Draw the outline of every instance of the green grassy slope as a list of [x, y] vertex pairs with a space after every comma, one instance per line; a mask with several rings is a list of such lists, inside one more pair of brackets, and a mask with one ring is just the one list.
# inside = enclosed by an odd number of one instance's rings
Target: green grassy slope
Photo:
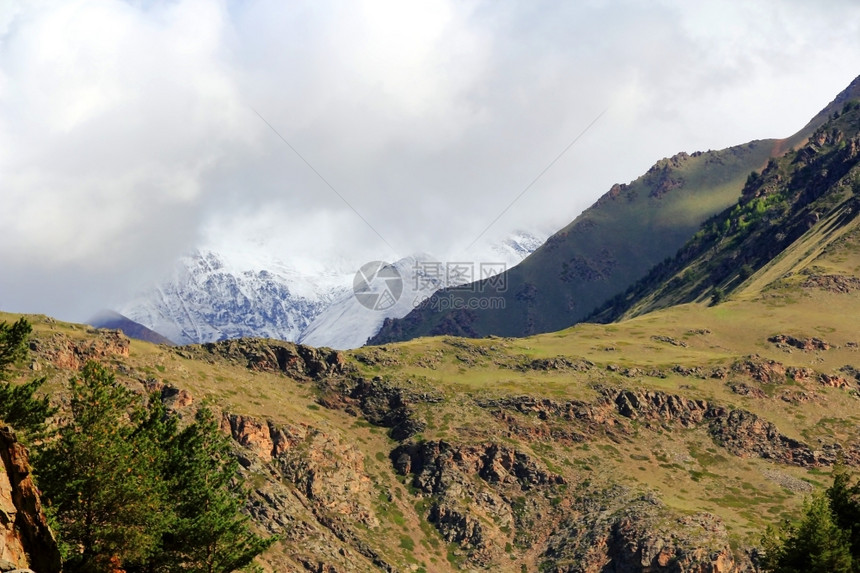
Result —
[[496, 287], [494, 281], [485, 281], [459, 288], [443, 290], [402, 319], [387, 321], [370, 343], [377, 344], [430, 335], [449, 334], [472, 337], [489, 335], [520, 336], [557, 330], [583, 320], [601, 303], [625, 290], [655, 265], [674, 254], [696, 232], [703, 221], [736, 203], [750, 172], [762, 169], [770, 158], [779, 156], [800, 145], [850, 99], [860, 94], [859, 78], [800, 131], [788, 139], [758, 141], [722, 150], [691, 154], [682, 153], [660, 161], [641, 177], [627, 185], [617, 185], [569, 225], [554, 235], [539, 249], [524, 261], [506, 273], [503, 289]]
[[[781, 458], [778, 442], [757, 443], [768, 423], [784, 438], [826, 453], [839, 443], [851, 463], [860, 463], [858, 398], [860, 387], [860, 227], [843, 226], [844, 232], [821, 249], [807, 249], [789, 265], [782, 259], [752, 275], [733, 298], [715, 307], [696, 302], [664, 309], [613, 324], [581, 324], [563, 331], [524, 338], [426, 338], [343, 353], [344, 373], [311, 378], [255, 368], [267, 345], [289, 345], [272, 341], [236, 341], [223, 346], [171, 348], [131, 340], [128, 357], [106, 351], [99, 359], [110, 364], [131, 387], [161, 384], [191, 393], [194, 405], [205, 401], [228, 414], [244, 417], [247, 427], [285, 428], [289, 444], [266, 461], [253, 457], [260, 432], [248, 432], [236, 453], [248, 461], [244, 476], [252, 491], [249, 509], [261, 525], [283, 537], [262, 559], [268, 571], [299, 570], [330, 565], [346, 570], [375, 571], [383, 561], [395, 570], [434, 571], [474, 570], [515, 571], [606, 565], [607, 554], [585, 554], [569, 549], [588, 545], [615, 527], [600, 520], [621, 515], [619, 523], [642, 523], [667, 541], [653, 545], [646, 533], [636, 534], [634, 547], [669, 547], [671, 559], [683, 559], [674, 546], [698, 547], [708, 560], [716, 554], [742, 562], [766, 525], [796, 514], [805, 496], [829, 483], [830, 457], [808, 462]], [[30, 366], [49, 378], [47, 388], [61, 403], [62, 383], [71, 373], [69, 362], [101, 336], [93, 330], [33, 315], [35, 348]], [[757, 417], [731, 441], [713, 433], [720, 412], [738, 410]], [[403, 451], [440, 448], [438, 481], [425, 481], [431, 469], [403, 465]], [[624, 410], [618, 401], [624, 391], [665, 401], [660, 410]], [[402, 407], [419, 432], [393, 437], [389, 415]], [[823, 342], [808, 350], [770, 339], [779, 335]], [[713, 417], [698, 420], [685, 409], [683, 399], [706, 405]], [[493, 451], [514, 451], [522, 467], [500, 458], [481, 468]], [[564, 483], [541, 486], [542, 472], [561, 477]], [[244, 346], [255, 349], [246, 360], [231, 350]], [[535, 485], [517, 485], [526, 475]], [[193, 405], [177, 408], [186, 417]], [[727, 546], [712, 545], [712, 534]], [[442, 522], [440, 506], [452, 520]]]
[[[765, 140], [719, 151], [679, 155], [659, 161], [646, 174], [627, 185], [617, 185], [569, 225], [549, 238], [544, 245], [519, 265], [507, 271], [503, 289], [494, 288], [492, 281], [441, 291], [403, 319], [388, 321], [371, 343], [375, 344], [427, 335], [450, 334], [475, 337], [487, 335], [518, 336], [556, 330], [574, 324], [605, 299], [621, 291], [655, 264], [674, 253], [705, 219], [734, 202], [748, 173], [764, 166], [777, 142]], [[493, 307], [479, 299], [502, 300]]]
[[[750, 275], [768, 265], [787, 270], [802, 263], [857, 224], [856, 217], [860, 209], [860, 99], [845, 101], [842, 109], [815, 131], [809, 142], [798, 150], [771, 161], [763, 172], [751, 175], [737, 204], [705, 223], [700, 231], [671, 259], [656, 267], [626, 292], [605, 304], [592, 318], [603, 321], [633, 316], [676, 304], [710, 298], [717, 301], [745, 285]], [[773, 271], [765, 276], [773, 278]]]

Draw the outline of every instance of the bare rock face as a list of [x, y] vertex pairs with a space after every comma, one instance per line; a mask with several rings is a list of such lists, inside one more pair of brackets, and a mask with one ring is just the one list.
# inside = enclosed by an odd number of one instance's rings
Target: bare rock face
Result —
[[286, 342], [261, 339], [233, 339], [218, 342], [187, 346], [176, 350], [182, 356], [201, 356], [210, 360], [219, 356], [228, 360], [243, 363], [251, 370], [270, 372], [281, 372], [295, 379], [317, 379], [327, 376], [343, 374], [347, 368], [346, 360], [341, 352], [325, 348], [317, 348]]
[[806, 352], [819, 351], [825, 351], [830, 349], [831, 345], [825, 341], [817, 338], [807, 338], [801, 339], [788, 335], [780, 334], [768, 338], [768, 341], [774, 344], [778, 347], [783, 348], [793, 347]]
[[411, 475], [411, 485], [430, 501], [426, 519], [433, 524], [445, 540], [457, 544], [476, 564], [486, 564], [500, 556], [500, 549], [511, 542], [523, 545], [533, 545], [541, 535], [547, 535], [554, 519], [546, 519], [552, 510], [548, 499], [557, 494], [557, 486], [566, 486], [565, 478], [549, 471], [527, 454], [504, 445], [489, 443], [474, 445], [454, 444], [442, 441], [403, 444], [392, 451], [390, 457], [397, 472], [403, 476]]
[[359, 377], [320, 381], [322, 395], [318, 402], [329, 409], [342, 409], [352, 415], [363, 415], [371, 424], [390, 428], [389, 434], [394, 440], [403, 441], [422, 431], [426, 426], [426, 422], [415, 414], [413, 405], [420, 403], [434, 403], [442, 400], [441, 394], [433, 389], [417, 385], [410, 388], [395, 385], [377, 377], [370, 380]]
[[309, 428], [303, 440], [278, 456], [276, 466], [281, 475], [295, 485], [308, 500], [331, 515], [348, 522], [359, 523], [371, 528], [376, 527], [379, 523], [374, 511], [372, 501], [376, 494], [365, 467], [363, 453], [351, 443], [347, 443], [332, 435], [315, 428]]
[[749, 561], [745, 556], [738, 560], [732, 552], [725, 527], [719, 518], [706, 512], [684, 517], [672, 513], [658, 500], [649, 495], [633, 497], [620, 486], [603, 492], [596, 492], [592, 498], [573, 508], [572, 515], [554, 532], [543, 555], [541, 570], [556, 573], [639, 573], [644, 571], [667, 573], [698, 572], [723, 573], [736, 573], [753, 570]]
[[221, 429], [230, 435], [239, 446], [238, 459], [243, 468], [265, 481], [254, 488], [246, 507], [257, 523], [269, 531], [292, 541], [304, 543], [323, 537], [334, 536], [327, 545], [314, 545], [299, 561], [320, 571], [345, 571], [350, 569], [332, 568], [339, 560], [349, 562], [349, 553], [353, 551], [385, 570], [387, 566], [374, 551], [355, 535], [356, 525], [372, 529], [380, 524], [374, 511], [373, 500], [377, 495], [365, 466], [364, 456], [359, 449], [333, 435], [306, 424], [280, 424], [247, 416], [225, 413], [221, 417]]
[[222, 417], [221, 426], [222, 430], [229, 434], [237, 443], [251, 451], [258, 458], [264, 462], [268, 462], [307, 439], [310, 429], [303, 425], [278, 426], [271, 422], [250, 417], [232, 414], [224, 413]]
[[118, 330], [93, 329], [86, 340], [75, 340], [61, 333], [56, 333], [46, 338], [34, 338], [30, 343], [30, 350], [61, 369], [79, 370], [88, 360], [103, 361], [108, 358], [123, 357], [129, 357], [130, 340]]
[[764, 359], [757, 355], [752, 355], [744, 360], [738, 362], [731, 368], [734, 372], [747, 375], [759, 382], [766, 384], [780, 384], [785, 382], [786, 372], [786, 368], [782, 363], [772, 360]]
[[615, 399], [615, 403], [621, 415], [634, 419], [642, 418], [653, 421], [679, 423], [683, 427], [694, 427], [702, 423], [705, 418], [712, 412], [708, 402], [701, 400], [692, 400], [679, 396], [667, 394], [663, 392], [634, 392], [625, 390], [619, 393]]
[[860, 277], [840, 275], [818, 275], [812, 274], [800, 286], [808, 289], [819, 289], [835, 293], [846, 294], [860, 289]]
[[38, 491], [32, 479], [27, 451], [17, 440], [14, 433], [10, 427], [0, 425], [0, 561], [22, 569], [30, 568], [37, 573], [52, 573], [61, 571], [61, 560], [54, 537], [48, 526], [42, 507]]

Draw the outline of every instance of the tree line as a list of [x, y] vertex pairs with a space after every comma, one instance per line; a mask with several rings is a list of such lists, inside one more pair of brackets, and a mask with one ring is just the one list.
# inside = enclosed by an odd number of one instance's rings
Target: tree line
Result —
[[33, 444], [32, 464], [44, 506], [64, 560], [64, 570], [74, 573], [98, 573], [121, 570], [131, 573], [159, 573], [163, 572], [224, 573], [253, 566], [253, 560], [276, 540], [254, 534], [248, 517], [240, 512], [246, 495], [238, 478], [238, 465], [230, 450], [230, 439], [223, 433], [211, 411], [201, 407], [192, 422], [183, 426], [165, 407], [157, 394], [144, 399], [117, 382], [110, 369], [91, 361], [69, 383], [69, 405], [51, 426], [45, 422], [58, 413], [46, 397], [35, 396], [45, 378], [18, 385], [10, 383], [11, 367], [26, 356], [31, 325], [23, 318], [12, 324], [0, 323], [0, 419], [13, 426], [26, 442]]

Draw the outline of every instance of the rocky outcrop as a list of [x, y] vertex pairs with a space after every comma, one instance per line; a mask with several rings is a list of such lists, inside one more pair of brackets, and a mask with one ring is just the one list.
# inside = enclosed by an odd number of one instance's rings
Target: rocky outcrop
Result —
[[853, 386], [847, 379], [841, 376], [823, 373], [819, 377], [819, 381], [822, 385], [835, 388], [849, 389]]
[[571, 514], [560, 526], [550, 539], [539, 570], [557, 573], [639, 573], [645, 571], [657, 573], [705, 572], [716, 573], [734, 573], [753, 570], [748, 558], [737, 559], [731, 549], [727, 532], [721, 520], [712, 514], [702, 513], [689, 516], [678, 516], [670, 511], [658, 500], [649, 494], [635, 497], [621, 487], [617, 486], [606, 491], [597, 492], [572, 509]]
[[152, 378], [147, 378], [142, 383], [144, 387], [149, 394], [155, 393], [170, 411], [175, 411], [190, 407], [194, 402], [192, 394], [186, 390], [178, 388], [170, 384], [166, 384], [162, 381]]
[[229, 434], [237, 443], [246, 448], [262, 461], [268, 462], [307, 439], [310, 429], [305, 425], [277, 425], [271, 422], [234, 414], [223, 413], [221, 424], [222, 430]]
[[42, 507], [38, 491], [32, 479], [27, 450], [18, 442], [14, 433], [10, 427], [0, 424], [0, 564], [12, 565], [1, 570], [17, 569], [31, 569], [37, 573], [55, 573], [61, 571], [61, 560], [54, 537], [48, 526]]
[[404, 444], [394, 449], [390, 456], [396, 471], [402, 475], [413, 474], [412, 485], [427, 494], [439, 494], [450, 492], [452, 484], [459, 483], [462, 475], [476, 475], [488, 483], [514, 485], [525, 491], [538, 486], [565, 484], [565, 479], [542, 468], [527, 454], [493, 443], [476, 446], [459, 446], [441, 440], [429, 442]]
[[744, 383], [729, 383], [729, 388], [735, 393], [742, 396], [746, 396], [756, 398], [765, 398], [768, 396], [762, 390]]
[[337, 436], [305, 424], [280, 424], [247, 416], [223, 413], [220, 426], [238, 444], [236, 454], [248, 481], [256, 484], [247, 501], [246, 510], [262, 528], [305, 549], [292, 557], [311, 571], [394, 570], [361, 535], [360, 531], [377, 528], [380, 524], [373, 503], [377, 492], [365, 466], [364, 454], [353, 444], [344, 441]]
[[405, 440], [422, 431], [426, 426], [426, 422], [415, 413], [414, 405], [421, 403], [437, 403], [443, 399], [441, 393], [434, 389], [408, 381], [404, 384], [398, 384], [376, 377], [370, 380], [360, 377], [326, 380], [320, 382], [321, 395], [317, 402], [330, 409], [342, 409], [352, 415], [363, 415], [371, 424], [390, 428], [389, 435], [394, 439], [400, 441]]
[[801, 339], [789, 335], [779, 334], [768, 338], [768, 341], [780, 348], [787, 348], [792, 347], [806, 352], [821, 351], [825, 351], [830, 349], [831, 345], [825, 341], [814, 337]]
[[552, 520], [545, 519], [539, 524], [536, 515], [541, 511], [548, 511], [548, 497], [567, 482], [563, 477], [549, 471], [527, 454], [499, 444], [458, 445], [441, 441], [403, 444], [391, 451], [390, 458], [398, 474], [411, 477], [411, 485], [422, 495], [430, 498], [429, 510], [424, 517], [433, 524], [445, 540], [459, 545], [474, 563], [485, 564], [500, 555], [502, 547], [535, 535], [537, 530], [550, 530]]
[[754, 354], [742, 360], [735, 362], [731, 369], [734, 373], [748, 376], [757, 381], [764, 384], [784, 384], [787, 371], [786, 367], [780, 362], [768, 359], [764, 359], [758, 355]]
[[620, 391], [614, 401], [619, 413], [628, 418], [664, 423], [680, 424], [682, 427], [689, 428], [697, 426], [703, 422], [709, 415], [714, 415], [707, 401], [701, 400], [692, 400], [662, 392], [646, 391], [634, 392], [627, 390]]
[[846, 449], [838, 444], [825, 444], [815, 451], [808, 445], [779, 433], [775, 425], [750, 412], [738, 409], [726, 412], [714, 417], [710, 424], [710, 432], [716, 442], [732, 453], [741, 457], [756, 456], [782, 463], [806, 467], [830, 466], [837, 462], [841, 456], [845, 463], [851, 465], [860, 465], [860, 452], [856, 445]]
[[251, 370], [269, 372], [280, 372], [298, 380], [314, 379], [343, 374], [349, 369], [344, 356], [341, 352], [325, 348], [317, 348], [286, 342], [262, 339], [235, 339], [183, 347], [176, 350], [179, 355], [187, 358], [202, 357], [211, 361], [218, 357], [242, 364]]
[[533, 441], [582, 442], [597, 434], [612, 436], [616, 434], [626, 434], [629, 429], [614, 416], [615, 409], [610, 399], [603, 397], [593, 404], [577, 400], [560, 401], [524, 395], [499, 398], [479, 398], [475, 400], [477, 405], [489, 411], [507, 430], [510, 435]]
[[846, 294], [860, 289], [860, 277], [840, 275], [817, 275], [813, 274], [801, 283], [801, 287], [809, 289], [819, 289], [835, 293]]
[[62, 369], [79, 370], [88, 360], [104, 361], [111, 358], [123, 358], [129, 356], [130, 340], [118, 330], [90, 329], [88, 339], [74, 339], [62, 333], [55, 333], [46, 337], [35, 337], [30, 340], [29, 348], [36, 356]]
[[517, 370], [524, 371], [564, 371], [585, 372], [594, 368], [594, 363], [585, 359], [573, 360], [564, 356], [557, 356], [552, 358], [545, 358], [529, 360], [523, 363], [519, 363], [514, 366]]
[[[739, 457], [759, 457], [787, 464], [809, 467], [829, 466], [836, 462], [840, 454], [848, 465], [860, 465], [860, 444], [851, 444], [844, 447], [838, 443], [824, 444], [817, 449], [780, 433], [775, 425], [746, 410], [728, 408], [701, 400], [695, 400], [659, 391], [606, 389], [601, 390], [602, 398], [593, 404], [571, 401], [560, 403], [551, 400], [524, 396], [512, 398], [477, 400], [478, 405], [488, 409], [501, 421], [506, 422], [514, 434], [533, 439], [546, 439], [584, 441], [599, 432], [609, 436], [630, 434], [631, 430], [622, 420], [634, 420], [650, 429], [694, 428], [706, 425], [714, 441]], [[744, 361], [764, 368], [757, 370], [765, 379], [772, 380], [783, 369], [779, 363]], [[734, 390], [745, 395], [766, 396], [760, 390], [736, 383]], [[806, 392], [794, 392], [791, 399], [808, 401], [818, 399], [814, 394]], [[538, 418], [541, 423], [528, 425], [515, 417], [521, 414]], [[561, 421], [569, 423], [565, 429]], [[578, 431], [570, 428], [571, 423]]]
[[364, 456], [358, 448], [318, 429], [309, 428], [305, 438], [294, 447], [279, 455], [274, 466], [282, 476], [291, 482], [310, 501], [330, 514], [346, 521], [374, 528], [379, 522], [374, 510], [372, 500], [376, 494], [364, 463]]

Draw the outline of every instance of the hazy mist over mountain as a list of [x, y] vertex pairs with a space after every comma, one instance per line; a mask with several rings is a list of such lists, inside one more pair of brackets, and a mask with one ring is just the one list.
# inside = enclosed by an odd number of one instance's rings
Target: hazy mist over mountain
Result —
[[[561, 5], [526, 2], [295, 2], [187, 0], [143, 3], [100, 0], [57, 2], [6, 1], [0, 11], [0, 263], [0, 302], [6, 311], [41, 312], [79, 321], [165, 276], [182, 253], [217, 243], [242, 246], [292, 262], [329, 260], [336, 254], [349, 268], [374, 259], [393, 260], [419, 251], [453, 259], [489, 226], [488, 239], [504, 237], [514, 229], [561, 228], [616, 182], [633, 180], [659, 157], [793, 133], [854, 77], [860, 53], [860, 6], [850, 2], [619, 2]], [[575, 139], [574, 145], [495, 222], [495, 218]]]

